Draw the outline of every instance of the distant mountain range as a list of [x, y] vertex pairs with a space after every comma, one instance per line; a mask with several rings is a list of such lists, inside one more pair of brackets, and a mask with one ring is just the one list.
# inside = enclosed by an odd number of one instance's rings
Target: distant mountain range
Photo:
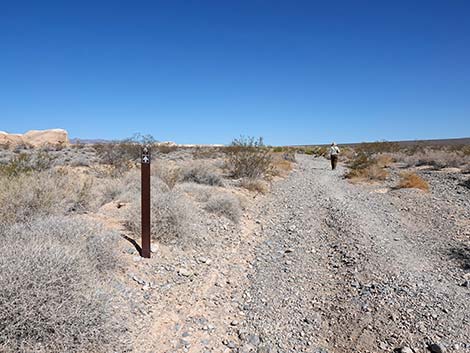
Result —
[[[387, 142], [397, 143], [401, 146], [411, 146], [421, 144], [436, 146], [449, 145], [470, 145], [470, 137], [466, 137], [462, 138], [440, 139], [418, 140], [414, 140], [392, 141], [382, 141]], [[338, 143], [338, 145], [349, 146], [353, 147], [364, 143], [383, 142], [381, 141], [371, 141], [367, 142], [347, 143]], [[310, 145], [292, 145], [295, 146], [327, 146], [330, 144], [312, 144]]]

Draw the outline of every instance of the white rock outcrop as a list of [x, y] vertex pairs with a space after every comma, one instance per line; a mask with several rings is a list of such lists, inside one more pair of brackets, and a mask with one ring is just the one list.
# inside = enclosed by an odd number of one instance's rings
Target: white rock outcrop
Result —
[[27, 145], [33, 147], [65, 145], [70, 144], [67, 131], [63, 129], [50, 129], [48, 130], [31, 130], [23, 134], [10, 134], [6, 132], [0, 131], [0, 145], [4, 146], [13, 147], [21, 145]]

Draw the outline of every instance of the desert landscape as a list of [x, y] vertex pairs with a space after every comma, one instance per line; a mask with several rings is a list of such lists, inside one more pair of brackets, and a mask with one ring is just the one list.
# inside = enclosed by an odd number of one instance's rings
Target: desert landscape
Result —
[[[14, 135], [0, 134], [0, 294], [0, 352], [104, 352], [168, 353], [179, 352], [337, 353], [356, 352], [470, 352], [470, 140], [408, 143], [381, 142], [340, 145], [339, 168], [331, 170], [327, 146], [266, 146], [262, 138], [240, 137], [225, 146], [181, 145], [157, 142], [150, 136], [136, 135], [123, 141], [83, 142], [69, 139], [66, 130], [59, 129]], [[151, 174], [151, 259], [140, 257], [140, 151], [143, 144], [152, 146]]]

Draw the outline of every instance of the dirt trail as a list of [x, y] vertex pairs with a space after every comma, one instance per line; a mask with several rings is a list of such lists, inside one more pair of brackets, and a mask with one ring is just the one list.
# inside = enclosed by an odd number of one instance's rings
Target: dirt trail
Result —
[[470, 261], [468, 253], [470, 198], [465, 197], [455, 202], [438, 193], [425, 193], [415, 190], [384, 190], [382, 185], [352, 185], [342, 177], [344, 170], [330, 171], [326, 160], [299, 155], [297, 169], [285, 180], [276, 185], [272, 194], [262, 202], [260, 218], [265, 241], [257, 248], [253, 273], [250, 277], [251, 285], [244, 294], [247, 319], [239, 334], [241, 342], [238, 352], [390, 352], [399, 347], [409, 346], [416, 352], [425, 352], [429, 344], [436, 343], [450, 351], [470, 352], [469, 287], [464, 285]]

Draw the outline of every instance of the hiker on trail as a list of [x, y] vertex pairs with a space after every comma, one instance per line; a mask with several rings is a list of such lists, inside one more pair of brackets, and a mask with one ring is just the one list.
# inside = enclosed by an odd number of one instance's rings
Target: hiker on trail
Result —
[[340, 150], [334, 141], [333, 143], [332, 141], [329, 152], [330, 156], [332, 170], [335, 170], [336, 168], [339, 152], [340, 154]]

